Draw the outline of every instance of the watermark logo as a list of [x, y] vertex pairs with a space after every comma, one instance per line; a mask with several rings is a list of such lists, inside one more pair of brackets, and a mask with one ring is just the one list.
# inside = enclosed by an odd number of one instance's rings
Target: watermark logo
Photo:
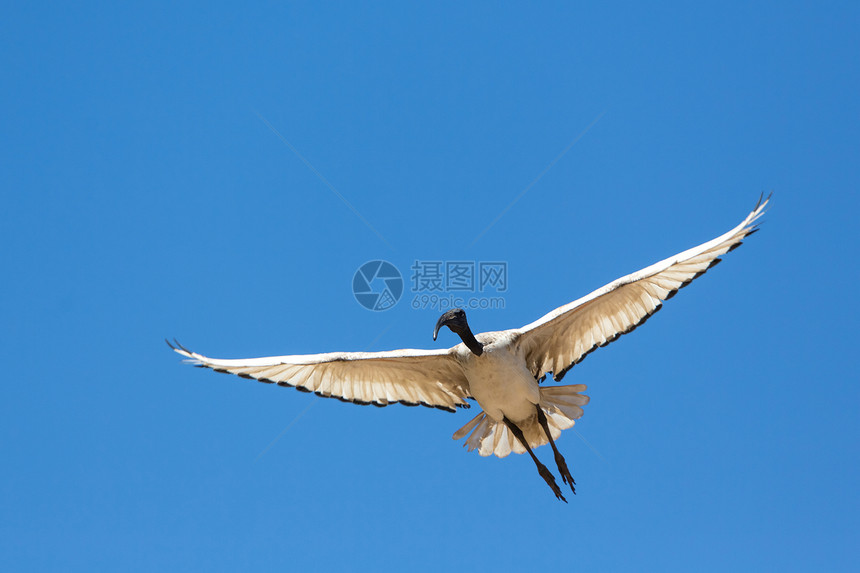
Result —
[[388, 261], [380, 260], [374, 260], [364, 264], [355, 272], [352, 285], [353, 293], [357, 302], [367, 309], [374, 311], [382, 311], [390, 309], [400, 300], [403, 292], [403, 279], [398, 269]]
[[411, 285], [414, 295], [410, 305], [415, 309], [434, 309], [441, 311], [457, 307], [469, 309], [500, 309], [505, 307], [503, 296], [488, 296], [492, 293], [502, 293], [508, 290], [508, 272], [507, 263], [502, 261], [424, 261], [416, 260], [412, 266]]
[[[441, 311], [457, 307], [469, 309], [500, 309], [505, 307], [504, 296], [490, 296], [506, 292], [508, 288], [508, 262], [498, 261], [462, 261], [416, 260], [410, 268], [411, 291], [413, 295], [410, 306], [414, 309], [434, 309]], [[403, 278], [395, 266], [385, 261], [376, 260], [366, 263], [357, 270], [353, 279], [353, 290], [356, 300], [364, 307], [374, 311], [390, 309], [399, 301], [403, 292]]]

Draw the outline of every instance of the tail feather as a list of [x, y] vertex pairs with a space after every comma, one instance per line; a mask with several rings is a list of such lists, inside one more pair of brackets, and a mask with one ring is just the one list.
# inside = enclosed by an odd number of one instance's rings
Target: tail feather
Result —
[[[493, 420], [482, 412], [453, 434], [453, 439], [458, 440], [468, 436], [464, 444], [468, 451], [478, 450], [479, 455], [484, 456], [495, 455], [502, 458], [513, 452], [519, 454], [526, 453], [525, 449], [503, 422]], [[585, 384], [545, 387], [540, 389], [540, 405], [546, 415], [548, 424], [553, 441], [559, 437], [562, 430], [570, 428], [584, 413], [582, 407], [589, 403], [589, 397], [579, 393], [586, 390]], [[538, 422], [536, 413], [531, 419], [518, 423], [529, 445], [533, 449], [548, 443], [548, 438]]]

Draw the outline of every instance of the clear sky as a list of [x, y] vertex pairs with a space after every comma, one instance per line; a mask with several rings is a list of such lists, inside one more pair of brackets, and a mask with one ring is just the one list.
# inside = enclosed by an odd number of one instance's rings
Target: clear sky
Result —
[[[440, 2], [424, 8], [405, 3], [268, 3], [261, 5], [13, 2], [0, 18], [0, 173], [4, 198], [0, 212], [0, 356], [5, 364], [0, 399], [0, 568], [11, 570], [216, 570], [326, 568], [619, 571], [857, 571], [859, 443], [857, 341], [860, 12], [856, 3], [667, 4], [601, 3], [597, 5]], [[230, 358], [331, 351], [448, 347], [459, 341], [448, 330], [431, 340], [438, 309], [414, 309], [410, 267], [417, 261], [505, 262], [509, 273], [503, 308], [468, 312], [475, 332], [517, 327], [618, 277], [728, 231], [770, 190], [775, 194], [761, 231], [673, 300], [646, 326], [586, 358], [563, 382], [588, 384], [591, 400], [582, 419], [558, 441], [579, 486], [567, 505], [556, 501], [527, 456], [481, 458], [450, 438], [477, 410], [452, 414], [424, 408], [360, 407], [185, 366], [162, 342], [169, 336], [206, 355]], [[367, 311], [351, 293], [355, 269], [376, 258], [391, 262], [404, 276], [403, 298], [388, 311]], [[554, 470], [548, 447], [537, 454]]]

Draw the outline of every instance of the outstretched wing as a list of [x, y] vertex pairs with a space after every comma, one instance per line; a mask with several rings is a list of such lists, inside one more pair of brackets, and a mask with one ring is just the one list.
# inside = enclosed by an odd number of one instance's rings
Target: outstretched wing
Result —
[[561, 380], [567, 371], [594, 350], [635, 329], [661, 308], [662, 303], [720, 261], [718, 257], [739, 246], [743, 239], [757, 230], [755, 222], [761, 216], [770, 197], [764, 200], [760, 199], [753, 211], [735, 228], [712, 240], [612, 282], [580, 299], [558, 308], [536, 321], [521, 328], [518, 342], [526, 357], [527, 365], [536, 377], [541, 379], [552, 372], [555, 380]]
[[422, 405], [454, 412], [456, 407], [469, 408], [468, 382], [457, 360], [445, 350], [421, 350], [407, 349], [383, 352], [342, 352], [232, 360], [214, 359], [192, 352], [178, 344], [167, 343], [170, 347], [194, 365], [265, 382], [294, 387], [299, 390], [358, 404], [381, 406], [398, 403], [410, 406]]

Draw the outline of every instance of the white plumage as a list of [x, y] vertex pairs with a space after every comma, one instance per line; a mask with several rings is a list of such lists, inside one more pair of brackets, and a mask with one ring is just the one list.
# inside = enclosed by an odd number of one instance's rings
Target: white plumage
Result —
[[466, 438], [465, 446], [483, 456], [530, 452], [541, 474], [559, 498], [564, 499], [547, 470], [530, 450], [550, 441], [562, 476], [573, 488], [573, 481], [553, 441], [583, 415], [582, 407], [588, 403], [584, 385], [539, 387], [548, 373], [559, 382], [569, 370], [591, 352], [642, 324], [679, 290], [720, 261], [719, 257], [740, 245], [743, 239], [757, 230], [755, 224], [769, 200], [759, 201], [754, 210], [736, 227], [717, 238], [621, 278], [577, 300], [556, 309], [522, 328], [472, 335], [461, 308], [442, 315], [435, 329], [447, 324], [464, 342], [446, 350], [407, 349], [384, 352], [341, 352], [232, 360], [213, 359], [190, 351], [179, 345], [170, 347], [199, 366], [356, 403], [383, 406], [396, 403], [429, 406], [451, 411], [468, 407], [471, 398], [484, 410], [454, 434], [454, 439]]
[[461, 367], [448, 350], [428, 350], [406, 349], [382, 352], [338, 352], [319, 354], [231, 360], [211, 359], [178, 346], [173, 350], [187, 357], [195, 365], [283, 386], [293, 386], [302, 391], [313, 392], [322, 397], [331, 397], [354, 403], [381, 406], [399, 403], [413, 406], [421, 404], [454, 412], [456, 407], [469, 408], [468, 382]]

